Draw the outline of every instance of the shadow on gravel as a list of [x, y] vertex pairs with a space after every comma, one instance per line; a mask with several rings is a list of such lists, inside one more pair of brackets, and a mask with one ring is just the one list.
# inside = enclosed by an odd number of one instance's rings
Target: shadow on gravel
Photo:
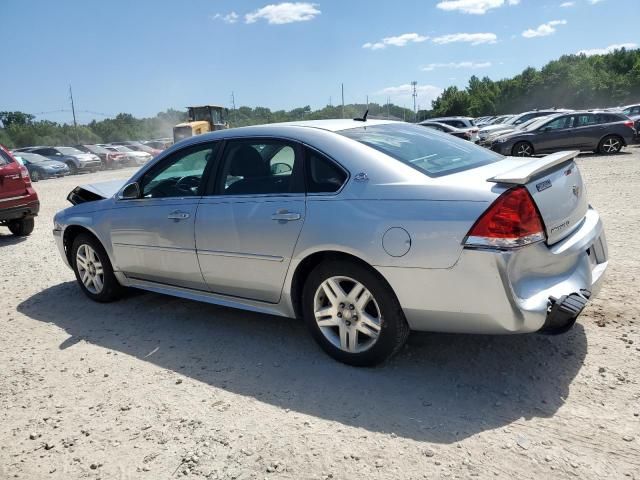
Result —
[[394, 433], [399, 436], [424, 441], [450, 443], [483, 431], [504, 426], [520, 418], [549, 417], [557, 411], [569, 394], [569, 386], [579, 370], [587, 351], [585, 332], [579, 323], [569, 334], [555, 338], [538, 335], [506, 336], [484, 336], [429, 334], [412, 334], [407, 347], [387, 365], [373, 369], [358, 369], [337, 363], [320, 351], [300, 321], [245, 312], [148, 293], [136, 294], [113, 304], [98, 304], [88, 300], [74, 283], [68, 282], [37, 293], [19, 305], [17, 310], [31, 318], [52, 323], [66, 330], [70, 336], [59, 349], [73, 348], [81, 340], [132, 356], [208, 384], [280, 407], [376, 432]]
[[6, 234], [0, 233], [0, 247], [14, 245], [24, 242], [28, 237], [19, 237], [12, 234]]

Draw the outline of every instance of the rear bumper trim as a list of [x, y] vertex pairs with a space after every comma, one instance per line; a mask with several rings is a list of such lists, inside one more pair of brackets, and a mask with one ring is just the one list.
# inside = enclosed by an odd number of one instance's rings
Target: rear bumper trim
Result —
[[541, 333], [553, 335], [565, 333], [572, 328], [591, 296], [591, 291], [584, 289], [579, 292], [563, 296], [559, 298], [550, 297], [549, 302], [548, 313], [544, 324], [539, 331]]

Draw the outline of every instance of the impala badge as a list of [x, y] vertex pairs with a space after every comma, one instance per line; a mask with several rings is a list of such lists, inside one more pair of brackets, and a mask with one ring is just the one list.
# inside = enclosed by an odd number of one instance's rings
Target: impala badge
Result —
[[551, 187], [552, 185], [551, 181], [550, 180], [546, 180], [535, 185], [538, 192], [542, 192], [542, 191], [547, 189]]

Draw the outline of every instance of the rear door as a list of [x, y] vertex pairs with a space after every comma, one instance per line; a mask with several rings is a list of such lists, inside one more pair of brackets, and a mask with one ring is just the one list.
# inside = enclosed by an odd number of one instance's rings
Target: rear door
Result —
[[211, 187], [209, 195], [203, 198], [198, 208], [196, 223], [196, 239], [198, 260], [205, 280], [210, 290], [215, 293], [272, 303], [279, 301], [287, 270], [306, 215], [302, 155], [300, 146], [287, 140], [258, 138], [227, 141], [225, 145], [216, 181]]
[[21, 165], [16, 161], [6, 152], [0, 146], [0, 209], [12, 207], [13, 203], [20, 200], [20, 198], [27, 194], [26, 188], [26, 184], [21, 174]]
[[576, 141], [575, 146], [576, 148], [587, 149], [594, 149], [597, 147], [602, 130], [604, 120], [606, 120], [605, 116], [591, 113], [582, 113], [584, 114], [575, 115], [575, 120], [574, 137]]

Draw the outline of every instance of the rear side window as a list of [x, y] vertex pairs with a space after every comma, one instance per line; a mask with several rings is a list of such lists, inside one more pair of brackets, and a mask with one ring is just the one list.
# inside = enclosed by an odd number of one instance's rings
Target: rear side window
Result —
[[347, 175], [345, 171], [329, 159], [315, 151], [307, 148], [306, 153], [307, 162], [306, 169], [306, 185], [308, 193], [333, 193], [339, 190], [347, 179]]
[[450, 135], [446, 136], [419, 126], [401, 123], [377, 125], [344, 130], [338, 133], [364, 144], [412, 167], [430, 177], [437, 177], [464, 171], [501, 160], [502, 156], [469, 142]]
[[466, 126], [464, 122], [459, 120], [445, 120], [440, 123], [443, 123], [452, 126], [456, 128], [465, 128]]

